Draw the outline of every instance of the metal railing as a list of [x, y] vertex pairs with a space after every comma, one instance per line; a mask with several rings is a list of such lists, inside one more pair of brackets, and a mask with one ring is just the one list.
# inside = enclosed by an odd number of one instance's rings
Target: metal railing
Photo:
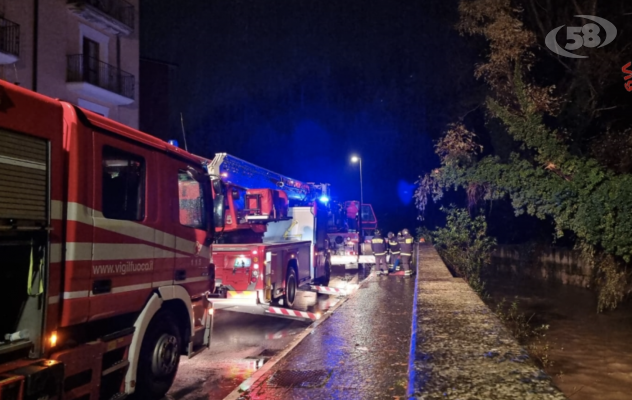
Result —
[[124, 0], [68, 0], [68, 4], [78, 4], [76, 5], [86, 4], [113, 18], [131, 28], [134, 29], [134, 6], [126, 1]]
[[134, 97], [135, 80], [133, 75], [114, 66], [105, 63], [93, 57], [78, 54], [68, 56], [67, 77], [67, 82], [86, 82], [131, 99], [135, 98]]
[[5, 53], [14, 55], [19, 57], [19, 44], [20, 28], [19, 24], [13, 22], [4, 18], [0, 17], [0, 51]]

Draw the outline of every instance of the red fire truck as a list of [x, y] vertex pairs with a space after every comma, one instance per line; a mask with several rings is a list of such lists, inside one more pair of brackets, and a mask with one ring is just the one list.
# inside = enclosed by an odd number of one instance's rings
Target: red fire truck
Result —
[[286, 307], [290, 308], [294, 305], [297, 288], [302, 285], [317, 284], [325, 286], [329, 283], [331, 271], [327, 237], [328, 205], [328, 184], [305, 183], [286, 177], [222, 152], [208, 163], [215, 199], [214, 211], [217, 243], [213, 246], [212, 261], [215, 266], [217, 295], [221, 297], [233, 298], [247, 292], [255, 297], [258, 304], [282, 303]]
[[206, 297], [214, 288], [214, 269], [210, 262], [210, 246], [214, 236], [212, 190], [201, 159], [153, 137], [93, 113], [0, 81], [0, 302], [2, 309], [0, 332], [0, 399], [75, 399], [88, 400], [120, 398], [135, 391], [141, 399], [160, 399], [173, 382], [181, 353], [192, 356], [210, 344], [213, 309]]
[[[344, 265], [350, 269], [358, 268], [358, 264], [374, 264], [375, 260], [371, 250], [370, 241], [377, 227], [377, 220], [370, 204], [362, 204], [361, 211], [361, 229], [350, 229], [346, 216], [346, 209], [352, 201], [345, 201], [347, 202], [335, 204], [331, 207], [338, 210], [334, 213], [331, 213], [329, 223], [328, 234], [331, 250], [331, 261], [332, 265]], [[359, 252], [360, 232], [365, 239], [365, 243], [361, 246], [363, 251]], [[357, 205], [360, 202], [355, 201]]]

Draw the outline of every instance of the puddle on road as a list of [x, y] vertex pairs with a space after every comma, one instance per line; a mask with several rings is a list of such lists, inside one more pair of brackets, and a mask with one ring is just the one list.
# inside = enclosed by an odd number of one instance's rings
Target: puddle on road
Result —
[[204, 365], [205, 371], [198, 368], [187, 368], [182, 361], [180, 367], [181, 372], [187, 371], [185, 377], [179, 374], [174, 385], [164, 400], [205, 400], [222, 399], [226, 396], [268, 362], [272, 356], [276, 354], [279, 350], [264, 350], [260, 355], [248, 356], [242, 359], [233, 359], [221, 361], [216, 361]]

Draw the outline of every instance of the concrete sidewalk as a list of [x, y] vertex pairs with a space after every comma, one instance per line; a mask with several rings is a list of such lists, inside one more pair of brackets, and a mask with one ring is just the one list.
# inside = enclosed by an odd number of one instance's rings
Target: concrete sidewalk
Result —
[[240, 399], [393, 399], [415, 398], [424, 399], [565, 399], [552, 384], [550, 379], [536, 367], [494, 315], [462, 280], [453, 278], [431, 245], [420, 245], [418, 275], [411, 277], [393, 276], [375, 277], [363, 283], [359, 290], [328, 319], [318, 326], [284, 358], [266, 372], [241, 395]]

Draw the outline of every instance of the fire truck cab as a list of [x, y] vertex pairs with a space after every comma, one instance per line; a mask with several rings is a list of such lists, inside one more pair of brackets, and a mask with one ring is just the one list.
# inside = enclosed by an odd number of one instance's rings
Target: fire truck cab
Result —
[[210, 345], [213, 309], [205, 296], [214, 288], [214, 269], [209, 260], [214, 231], [212, 193], [201, 159], [153, 137], [93, 113], [0, 81], [0, 306], [0, 399], [74, 399], [89, 400], [118, 398], [136, 392], [141, 399], [161, 399], [173, 382], [181, 353], [191, 356]]
[[[348, 206], [352, 201], [346, 201], [343, 203], [338, 203], [337, 207], [333, 207], [335, 211], [330, 214], [328, 233], [328, 238], [332, 255], [331, 258], [332, 265], [344, 265], [350, 269], [358, 268], [358, 264], [375, 264], [375, 259], [371, 250], [370, 239], [372, 238], [377, 227], [377, 220], [371, 204], [362, 204], [359, 211], [361, 212], [361, 224], [360, 229], [350, 229], [346, 219], [346, 210]], [[360, 244], [361, 237], [364, 237], [364, 243]]]

